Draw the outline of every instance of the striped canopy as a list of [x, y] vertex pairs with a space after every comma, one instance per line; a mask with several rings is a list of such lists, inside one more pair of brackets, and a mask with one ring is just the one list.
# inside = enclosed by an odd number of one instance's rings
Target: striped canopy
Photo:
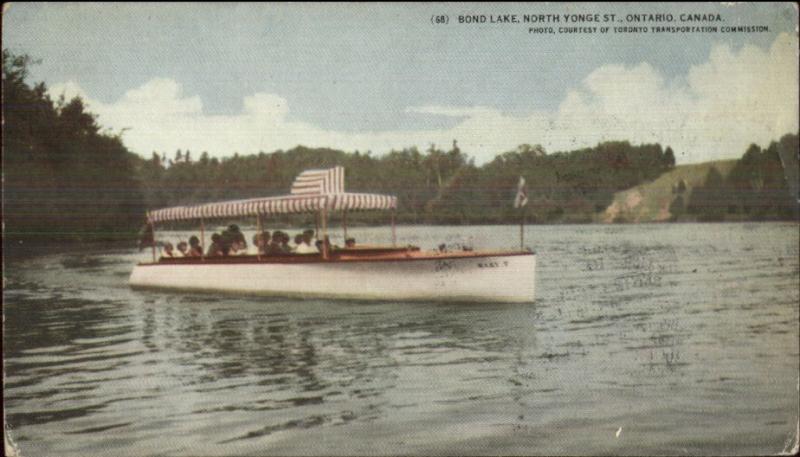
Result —
[[339, 166], [329, 169], [317, 169], [304, 171], [296, 177], [291, 187], [290, 194], [295, 195], [308, 195], [337, 194], [344, 193], [344, 168]]
[[[292, 195], [219, 202], [187, 206], [181, 206], [150, 211], [147, 215], [151, 223], [174, 221], [242, 217], [262, 215], [290, 214], [315, 212], [323, 209], [347, 211], [396, 209], [397, 205], [397, 197], [377, 194], [344, 192], [344, 170], [341, 166], [328, 170], [310, 170], [299, 175], [292, 187]], [[302, 185], [303, 191], [295, 193], [295, 187], [301, 177], [306, 177], [301, 182], [308, 185], [311, 176], [322, 179], [313, 185], [319, 190], [313, 193]]]

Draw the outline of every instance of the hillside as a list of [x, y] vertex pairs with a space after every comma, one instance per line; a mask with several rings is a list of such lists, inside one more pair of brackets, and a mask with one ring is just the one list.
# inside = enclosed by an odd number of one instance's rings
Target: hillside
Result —
[[[683, 202], [688, 202], [694, 188], [702, 186], [709, 171], [713, 165], [725, 178], [729, 175], [738, 160], [732, 159], [677, 166], [673, 169], [664, 173], [654, 180], [614, 194], [613, 201], [606, 210], [598, 215], [598, 221], [603, 223], [622, 222], [658, 222], [669, 221], [672, 217], [670, 207], [678, 195], [683, 195]], [[681, 190], [680, 182], [684, 183], [685, 190]]]

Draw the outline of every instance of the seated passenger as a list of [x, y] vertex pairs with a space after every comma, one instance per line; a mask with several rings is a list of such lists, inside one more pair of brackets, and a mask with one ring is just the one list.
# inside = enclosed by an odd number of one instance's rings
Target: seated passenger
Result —
[[218, 233], [214, 233], [211, 238], [212, 243], [210, 245], [206, 255], [210, 257], [215, 256], [221, 256], [225, 255], [222, 244], [222, 236]]
[[270, 233], [265, 230], [264, 233], [264, 246], [262, 249], [261, 253], [264, 254], [268, 254], [269, 252], [269, 247], [270, 243], [272, 240], [272, 236], [270, 236]]
[[189, 240], [189, 250], [187, 256], [190, 257], [202, 257], [202, 247], [200, 246], [200, 242], [197, 236], [192, 236]]
[[232, 225], [227, 228], [221, 232], [219, 246], [225, 256], [229, 254], [234, 240], [235, 232], [231, 228], [237, 226]]
[[168, 257], [170, 258], [175, 257], [173, 250], [173, 245], [169, 242], [167, 242], [163, 244], [162, 249], [162, 256], [164, 257]]
[[313, 237], [313, 231], [306, 230], [302, 235], [298, 235], [301, 237], [299, 244], [296, 236], [295, 242], [298, 243], [297, 247], [295, 251], [298, 254], [307, 254], [318, 253], [320, 252], [316, 247], [311, 245], [312, 235]]
[[241, 251], [245, 251], [247, 247], [247, 244], [246, 239], [243, 233], [241, 232], [237, 232], [235, 237], [235, 241], [238, 245], [238, 249]]
[[353, 248], [357, 245], [356, 244], [355, 238], [347, 238], [345, 241], [345, 248]]
[[267, 249], [267, 254], [272, 255], [288, 254], [290, 251], [288, 248], [288, 240], [284, 241], [285, 237], [288, 238], [282, 231], [277, 231], [272, 234], [272, 239]]
[[233, 233], [233, 239], [230, 246], [229, 255], [247, 255], [247, 244], [244, 236], [241, 232]]
[[183, 241], [181, 241], [177, 244], [177, 248], [178, 252], [176, 256], [179, 257], [187, 257], [188, 255], [188, 246], [187, 242]]
[[231, 224], [228, 228], [221, 233], [220, 247], [224, 255], [234, 254], [238, 254], [239, 250], [238, 246], [234, 246], [240, 241], [244, 241], [244, 237], [237, 224]]
[[267, 230], [260, 233], [256, 233], [253, 237], [253, 246], [255, 247], [257, 255], [262, 255], [266, 254], [268, 245], [270, 240], [270, 234]]
[[235, 255], [239, 255], [246, 254], [244, 250], [240, 249], [240, 244], [236, 241], [232, 241], [228, 248], [228, 255], [234, 256]]
[[281, 248], [284, 253], [292, 253], [293, 251], [289, 243], [291, 239], [289, 235], [285, 233], [281, 232], [282, 235], [280, 243], [281, 243]]

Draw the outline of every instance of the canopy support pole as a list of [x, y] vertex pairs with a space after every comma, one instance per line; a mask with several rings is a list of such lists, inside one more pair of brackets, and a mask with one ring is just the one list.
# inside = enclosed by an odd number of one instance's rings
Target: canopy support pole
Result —
[[524, 208], [523, 207], [522, 214], [520, 224], [520, 251], [524, 251], [524, 227], [526, 220]]
[[201, 250], [201, 260], [204, 260], [205, 256], [206, 249], [205, 248], [205, 238], [204, 221], [202, 217], [200, 220]]
[[152, 253], [153, 263], [156, 263], [156, 236], [155, 223], [151, 223], [152, 231]]
[[396, 231], [395, 214], [396, 210], [393, 208], [391, 212], [391, 224], [392, 242], [392, 246], [396, 248]]
[[[263, 231], [262, 225], [261, 214], [257, 212], [256, 220], [257, 218], [257, 232], [256, 239], [261, 239]], [[257, 254], [257, 260], [261, 261], [261, 249], [256, 244]], [[262, 242], [263, 244], [263, 240], [262, 238]]]
[[323, 207], [321, 211], [321, 216], [322, 242], [322, 255], [323, 259], [327, 260], [329, 256], [329, 246], [327, 232], [327, 218], [326, 207]]
[[345, 210], [343, 210], [343, 231], [345, 243], [346, 243], [348, 237], [347, 232], [347, 211]]

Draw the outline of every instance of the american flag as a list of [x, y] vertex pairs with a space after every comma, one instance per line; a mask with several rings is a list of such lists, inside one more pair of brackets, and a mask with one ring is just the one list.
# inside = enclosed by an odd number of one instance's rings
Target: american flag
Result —
[[303, 196], [306, 195], [323, 195], [344, 193], [344, 168], [340, 166], [328, 169], [317, 169], [304, 171], [295, 178], [290, 191], [291, 195]]

